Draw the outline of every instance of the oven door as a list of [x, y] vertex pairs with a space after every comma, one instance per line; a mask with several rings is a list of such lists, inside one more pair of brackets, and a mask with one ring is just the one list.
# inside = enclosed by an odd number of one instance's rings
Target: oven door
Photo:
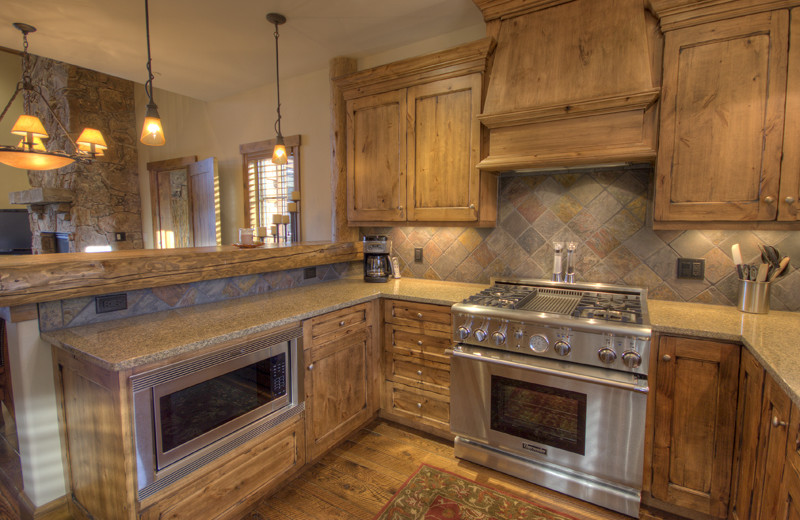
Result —
[[462, 346], [455, 349], [451, 363], [451, 430], [455, 434], [518, 457], [539, 462], [547, 466], [630, 488], [641, 489], [643, 468], [645, 415], [648, 388], [646, 379], [631, 374], [488, 349]]

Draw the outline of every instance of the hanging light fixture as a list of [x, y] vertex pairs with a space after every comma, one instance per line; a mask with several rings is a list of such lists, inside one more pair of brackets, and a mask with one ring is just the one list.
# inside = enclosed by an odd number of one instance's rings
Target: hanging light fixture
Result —
[[[87, 162], [101, 155], [107, 147], [102, 135], [98, 130], [86, 128], [75, 142], [71, 137], [55, 113], [38, 85], [33, 85], [30, 69], [27, 35], [36, 31], [36, 27], [23, 23], [14, 23], [13, 26], [23, 33], [22, 81], [17, 84], [15, 91], [0, 115], [1, 121], [20, 92], [28, 93], [28, 96], [23, 96], [23, 111], [12, 128], [11, 133], [23, 137], [16, 146], [0, 146], [0, 163], [27, 170], [47, 170], [60, 168], [76, 161]], [[75, 151], [71, 155], [65, 151], [47, 151], [43, 139], [50, 138], [39, 118], [31, 114], [30, 99], [37, 96], [41, 100]]]
[[141, 135], [140, 140], [143, 144], [151, 146], [161, 146], [165, 144], [165, 138], [157, 106], [154, 102], [153, 97], [153, 87], [152, 83], [154, 78], [152, 71], [151, 64], [150, 37], [149, 32], [149, 17], [148, 0], [145, 0], [146, 30], [148, 60], [147, 63], [148, 79], [145, 84], [145, 90], [149, 98]]
[[284, 139], [281, 132], [281, 125], [279, 73], [278, 48], [278, 43], [279, 33], [278, 26], [286, 23], [286, 17], [277, 13], [268, 13], [265, 18], [276, 27], [274, 34], [275, 39], [276, 71], [277, 99], [277, 119], [275, 124], [275, 128], [277, 133], [276, 143], [273, 149], [272, 163], [278, 165], [285, 165], [288, 161]]

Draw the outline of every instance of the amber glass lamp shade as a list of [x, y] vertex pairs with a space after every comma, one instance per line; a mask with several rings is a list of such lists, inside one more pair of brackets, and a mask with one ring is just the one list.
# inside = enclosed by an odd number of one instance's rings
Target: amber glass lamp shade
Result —
[[150, 146], [161, 146], [165, 144], [165, 138], [159, 114], [155, 104], [148, 104], [140, 140], [144, 144]]
[[102, 134], [99, 130], [91, 128], [85, 128], [76, 141], [79, 152], [95, 157], [104, 155], [103, 150], [107, 149], [106, 143]]
[[0, 163], [17, 168], [29, 170], [48, 170], [60, 168], [74, 162], [74, 158], [68, 156], [64, 154], [60, 154], [35, 151], [25, 151], [5, 148], [0, 150]]
[[284, 142], [283, 137], [279, 135], [276, 141], [276, 143], [273, 149], [272, 163], [276, 165], [285, 165], [288, 161], [286, 149]]

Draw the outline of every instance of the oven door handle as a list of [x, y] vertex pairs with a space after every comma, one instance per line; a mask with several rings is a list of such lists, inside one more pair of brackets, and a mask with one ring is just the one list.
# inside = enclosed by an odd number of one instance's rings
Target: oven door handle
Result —
[[444, 353], [473, 361], [483, 362], [531, 371], [575, 380], [589, 383], [603, 385], [630, 391], [645, 393], [649, 393], [649, 388], [645, 379], [638, 379], [636, 383], [629, 383], [601, 378], [583, 374], [577, 374], [540, 366], [526, 362], [503, 359], [491, 358], [451, 349], [446, 349]]

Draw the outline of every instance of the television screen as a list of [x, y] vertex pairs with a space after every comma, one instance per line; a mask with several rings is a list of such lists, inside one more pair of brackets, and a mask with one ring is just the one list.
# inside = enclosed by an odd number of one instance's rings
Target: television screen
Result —
[[32, 236], [29, 222], [27, 209], [0, 209], [0, 254], [31, 254]]

